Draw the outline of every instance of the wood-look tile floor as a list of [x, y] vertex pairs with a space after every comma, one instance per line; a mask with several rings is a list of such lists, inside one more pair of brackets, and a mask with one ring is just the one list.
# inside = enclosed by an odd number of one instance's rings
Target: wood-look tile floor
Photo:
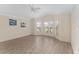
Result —
[[3, 54], [71, 54], [72, 52], [72, 48], [70, 43], [60, 41], [54, 38], [46, 36], [36, 36], [30, 35], [32, 36], [21, 37], [23, 38], [18, 38], [16, 39], [3, 42], [0, 43], [0, 53]]

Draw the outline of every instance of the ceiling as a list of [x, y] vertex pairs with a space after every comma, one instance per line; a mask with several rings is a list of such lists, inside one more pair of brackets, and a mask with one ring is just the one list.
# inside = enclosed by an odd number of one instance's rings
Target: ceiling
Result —
[[[74, 6], [75, 5], [63, 4], [30, 4], [32, 5], [28, 4], [0, 4], [0, 15], [8, 15], [21, 16], [38, 16], [51, 13], [52, 14], [58, 14], [64, 12], [71, 12]], [[32, 6], [33, 8], [37, 8], [38, 9], [33, 12], [31, 8]], [[31, 6], [31, 7], [30, 7], [30, 6]]]
[[40, 9], [35, 12], [34, 13], [35, 16], [39, 16], [47, 14], [59, 14], [65, 12], [71, 12], [74, 6], [75, 5], [65, 4], [40, 4], [36, 5], [31, 5], [35, 8], [39, 8]]
[[22, 4], [0, 4], [0, 15], [5, 15], [18, 16], [30, 16], [31, 13], [29, 9], [29, 6]]

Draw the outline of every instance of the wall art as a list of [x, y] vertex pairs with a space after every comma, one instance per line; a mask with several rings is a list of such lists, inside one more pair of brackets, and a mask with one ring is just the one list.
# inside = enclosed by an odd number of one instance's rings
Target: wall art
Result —
[[21, 27], [24, 28], [26, 27], [26, 23], [25, 22], [21, 22]]
[[12, 26], [16, 26], [17, 24], [17, 20], [13, 19], [9, 19], [9, 25]]

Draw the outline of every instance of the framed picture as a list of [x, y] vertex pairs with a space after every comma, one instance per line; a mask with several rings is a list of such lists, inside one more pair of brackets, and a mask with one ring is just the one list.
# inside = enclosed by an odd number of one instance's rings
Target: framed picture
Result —
[[26, 23], [25, 22], [21, 22], [21, 28], [25, 28], [26, 27]]
[[9, 25], [12, 26], [16, 26], [17, 24], [17, 20], [11, 19], [9, 19]]

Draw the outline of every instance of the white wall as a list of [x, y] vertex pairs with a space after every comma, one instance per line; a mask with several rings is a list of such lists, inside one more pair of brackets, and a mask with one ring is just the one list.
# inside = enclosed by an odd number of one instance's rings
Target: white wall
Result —
[[[9, 16], [0, 16], [0, 42], [13, 39], [21, 37], [26, 36], [31, 34], [31, 30], [29, 29], [31, 29], [30, 24], [30, 18], [26, 17], [14, 17], [16, 18]], [[9, 20], [10, 18], [15, 19], [17, 19], [17, 26], [10, 26], [9, 24]], [[22, 28], [21, 29], [20, 24], [23, 20], [26, 24], [26, 28]]]
[[[28, 6], [29, 5], [19, 4], [0, 4], [0, 42], [3, 41], [9, 40], [21, 37], [26, 36], [31, 34], [31, 30], [30, 23], [31, 20], [29, 19], [31, 19], [30, 14], [31, 16], [31, 12]], [[17, 26], [9, 26], [9, 21], [10, 17], [12, 19], [16, 19], [17, 21]], [[22, 28], [21, 29], [20, 24], [23, 20], [25, 22], [27, 27], [26, 28]]]
[[73, 51], [75, 53], [79, 53], [79, 5], [76, 5], [74, 8], [73, 12], [72, 13], [72, 37], [71, 35], [72, 39], [71, 41], [72, 45]]
[[58, 17], [59, 22], [57, 31], [58, 33], [57, 32], [58, 35], [57, 36], [59, 40], [67, 42], [71, 42], [71, 14], [69, 13], [61, 13], [63, 14], [59, 14]]
[[[58, 25], [54, 30], [52, 34], [48, 33], [45, 33], [43, 30], [44, 29], [42, 25], [42, 30], [41, 32], [36, 32], [36, 24], [34, 28], [34, 33], [37, 35], [46, 35], [55, 37], [60, 40], [63, 41], [67, 42], [71, 42], [71, 36], [70, 38], [71, 34], [70, 35], [71, 31], [71, 23], [70, 25], [71, 21], [71, 18], [70, 13], [60, 13], [62, 14], [58, 14], [54, 15], [56, 14], [51, 14], [40, 17], [35, 19], [35, 23], [34, 24], [39, 21], [42, 22], [49, 21], [53, 21], [58, 20]], [[56, 34], [56, 35], [55, 36], [55, 34]]]

